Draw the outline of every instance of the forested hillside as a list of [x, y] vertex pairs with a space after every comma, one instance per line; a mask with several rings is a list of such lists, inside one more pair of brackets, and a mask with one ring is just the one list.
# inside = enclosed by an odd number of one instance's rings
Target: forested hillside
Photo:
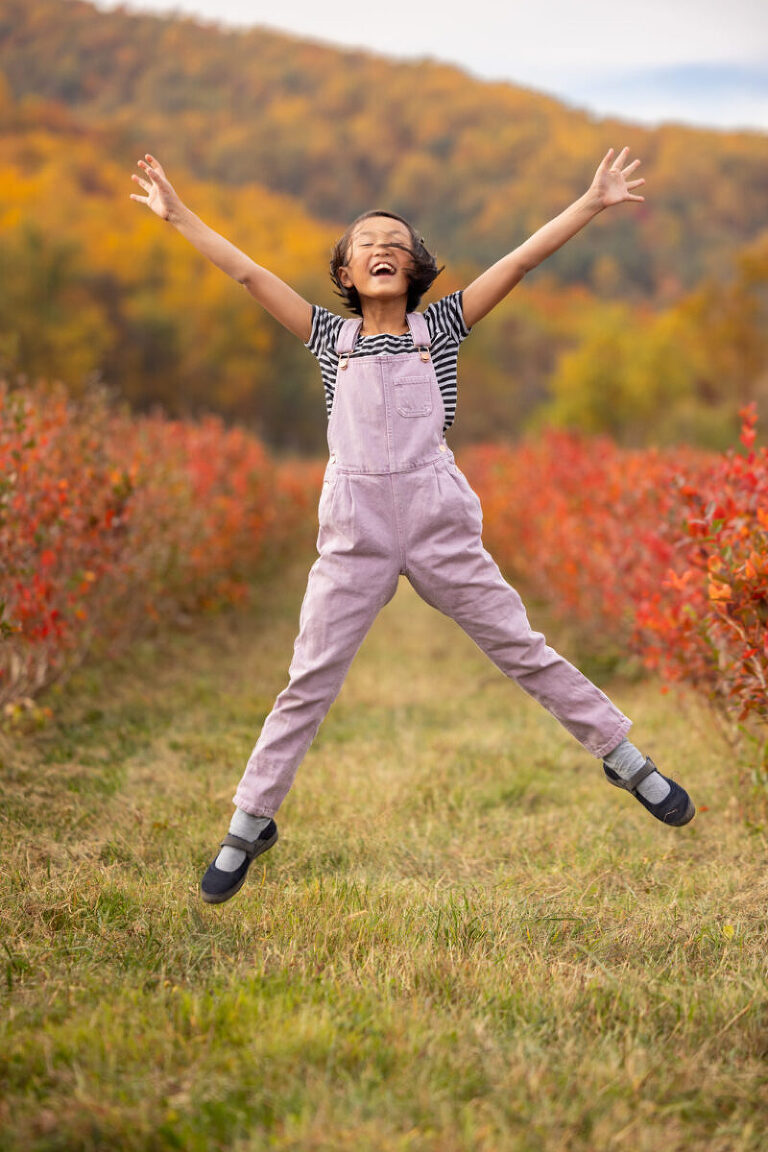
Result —
[[754, 133], [729, 134], [669, 126], [656, 131], [594, 118], [522, 87], [477, 81], [457, 69], [433, 63], [399, 62], [302, 41], [266, 30], [226, 31], [184, 20], [99, 11], [78, 0], [3, 0], [0, 30], [0, 64], [17, 99], [33, 96], [66, 104], [88, 125], [110, 123], [136, 149], [152, 139], [154, 149], [206, 179], [233, 186], [256, 182], [299, 199], [311, 215], [338, 223], [381, 201], [417, 220], [446, 258], [473, 263], [490, 259], [560, 208], [588, 182], [608, 143], [629, 143], [640, 157], [654, 197], [636, 218], [619, 214], [557, 262], [560, 279], [586, 279], [598, 290], [611, 261], [621, 270], [609, 293], [661, 291], [672, 280], [690, 288], [704, 272], [718, 271], [733, 248], [749, 241], [764, 224], [768, 178], [766, 138]]
[[643, 161], [648, 201], [603, 216], [530, 278], [466, 345], [456, 438], [474, 439], [549, 419], [611, 432], [628, 440], [690, 438], [715, 445], [732, 435], [737, 406], [765, 392], [768, 136], [666, 127], [656, 130], [596, 118], [514, 85], [484, 83], [436, 62], [406, 63], [311, 43], [260, 29], [233, 32], [178, 19], [100, 11], [78, 0], [0, 0], [0, 260], [0, 371], [62, 377], [75, 389], [97, 374], [141, 407], [158, 400], [173, 412], [213, 408], [257, 426], [273, 443], [313, 450], [322, 442], [322, 403], [312, 361], [235, 287], [191, 252], [180, 238], [127, 199], [136, 158], [149, 149], [161, 158], [187, 203], [242, 247], [323, 304], [334, 303], [325, 272], [328, 247], [349, 218], [370, 205], [388, 206], [413, 218], [447, 266], [432, 294], [455, 288], [581, 194], [606, 148], [627, 143]]

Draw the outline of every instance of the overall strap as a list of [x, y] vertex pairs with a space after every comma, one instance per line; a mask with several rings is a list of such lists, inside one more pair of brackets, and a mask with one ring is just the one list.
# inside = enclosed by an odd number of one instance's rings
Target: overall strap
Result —
[[431, 339], [426, 321], [422, 313], [413, 312], [407, 314], [406, 318], [413, 340], [414, 344], [418, 349], [425, 348], [429, 348], [431, 344]]
[[430, 359], [429, 348], [431, 344], [431, 340], [427, 324], [423, 314], [415, 312], [408, 313], [406, 317], [414, 344], [420, 355], [421, 361], [428, 362]]
[[349, 318], [343, 322], [336, 343], [336, 350], [339, 355], [349, 354], [353, 349], [360, 329], [362, 325], [362, 318]]
[[[336, 344], [336, 351], [340, 358], [339, 368], [346, 369], [350, 355], [355, 345], [362, 323], [362, 318], [351, 318], [344, 321], [340, 329]], [[431, 339], [426, 321], [422, 313], [407, 313], [406, 318], [414, 344], [424, 360], [429, 360], [428, 350], [431, 344]]]

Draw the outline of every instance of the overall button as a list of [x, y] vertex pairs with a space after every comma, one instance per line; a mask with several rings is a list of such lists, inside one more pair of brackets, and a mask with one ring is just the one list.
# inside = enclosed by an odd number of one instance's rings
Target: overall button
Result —
[[447, 450], [447, 445], [443, 443], [442, 442], [439, 446], [439, 451], [444, 452], [448, 451]]

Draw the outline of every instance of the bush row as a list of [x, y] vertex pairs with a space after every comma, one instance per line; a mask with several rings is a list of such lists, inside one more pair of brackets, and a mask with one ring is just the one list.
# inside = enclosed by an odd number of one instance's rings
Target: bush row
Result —
[[136, 417], [114, 407], [97, 391], [75, 403], [62, 388], [0, 386], [0, 703], [33, 696], [97, 648], [113, 652], [147, 630], [177, 623], [187, 614], [244, 599], [254, 576], [262, 574], [298, 539], [308, 540], [321, 473], [317, 465], [275, 463], [257, 438], [214, 417], [197, 422], [170, 421], [160, 416]]
[[670, 680], [686, 681], [703, 692], [729, 719], [764, 726], [768, 721], [768, 449], [755, 447], [756, 410], [753, 405], [742, 411], [742, 449], [716, 456], [685, 449], [664, 452], [619, 450], [610, 440], [585, 438], [563, 432], [548, 432], [541, 439], [516, 446], [483, 446], [464, 453], [462, 464], [484, 503], [486, 543], [508, 573], [543, 598], [577, 630], [581, 645], [592, 651], [623, 646]]
[[[319, 463], [276, 463], [256, 437], [213, 418], [193, 423], [129, 415], [96, 391], [75, 403], [62, 388], [0, 386], [0, 704], [34, 695], [96, 648], [113, 652], [150, 628], [177, 624], [185, 615], [239, 601], [297, 540], [310, 541], [321, 472]], [[519, 445], [489, 445], [465, 450], [461, 462], [484, 504], [486, 543], [510, 576], [553, 605], [590, 653], [629, 650], [668, 679], [686, 681], [705, 693], [724, 715], [765, 726], [768, 718], [768, 449], [755, 447], [756, 412], [753, 406], [742, 411], [742, 448], [717, 456], [683, 448], [661, 452], [620, 450], [613, 442], [554, 431]]]

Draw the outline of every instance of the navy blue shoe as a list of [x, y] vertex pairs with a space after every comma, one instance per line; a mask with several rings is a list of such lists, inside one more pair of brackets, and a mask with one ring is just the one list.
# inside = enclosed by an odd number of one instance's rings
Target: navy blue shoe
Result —
[[659, 803], [652, 803], [637, 791], [637, 786], [647, 777], [658, 770], [650, 757], [647, 757], [644, 766], [627, 780], [622, 779], [614, 770], [603, 764], [604, 773], [610, 783], [631, 793], [655, 818], [668, 825], [681, 826], [691, 821], [695, 814], [695, 807], [686, 791], [672, 780], [660, 774], [670, 787], [670, 793]]
[[214, 860], [209, 866], [201, 881], [201, 892], [203, 900], [210, 903], [219, 903], [224, 902], [236, 894], [242, 887], [252, 860], [273, 846], [279, 837], [275, 821], [271, 819], [255, 840], [249, 841], [230, 833], [225, 837], [220, 846], [227, 846], [239, 849], [245, 853], [245, 860], [235, 871], [227, 871], [217, 868]]

